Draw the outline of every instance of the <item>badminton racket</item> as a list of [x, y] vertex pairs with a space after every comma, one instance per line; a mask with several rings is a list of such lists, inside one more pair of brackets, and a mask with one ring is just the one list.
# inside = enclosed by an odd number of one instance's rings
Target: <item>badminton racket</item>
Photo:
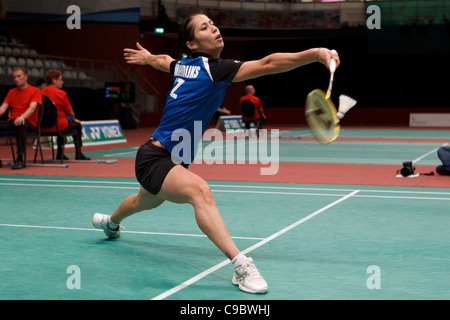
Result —
[[320, 89], [316, 89], [310, 92], [307, 97], [305, 107], [305, 114], [308, 126], [316, 140], [323, 144], [327, 144], [333, 142], [339, 136], [340, 128], [340, 122], [336, 115], [337, 113], [336, 108], [331, 99], [331, 93], [334, 79], [334, 75], [336, 68], [336, 60], [331, 59], [330, 64], [330, 78], [327, 92], [325, 93]]

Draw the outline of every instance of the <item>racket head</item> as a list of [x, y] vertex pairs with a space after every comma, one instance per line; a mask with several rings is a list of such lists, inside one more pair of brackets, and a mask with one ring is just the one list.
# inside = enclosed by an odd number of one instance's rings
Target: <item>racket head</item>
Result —
[[307, 97], [305, 107], [305, 115], [309, 128], [314, 136], [320, 143], [325, 144], [331, 143], [338, 137], [340, 130], [340, 122], [336, 115], [337, 113], [336, 108], [330, 98], [326, 98], [325, 92], [319, 89], [317, 89], [310, 92]]

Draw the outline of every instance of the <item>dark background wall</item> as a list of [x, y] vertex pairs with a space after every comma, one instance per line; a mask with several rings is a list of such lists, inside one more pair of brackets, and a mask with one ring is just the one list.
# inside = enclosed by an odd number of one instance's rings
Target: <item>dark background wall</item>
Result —
[[[425, 33], [414, 30], [405, 35], [399, 27], [388, 27], [381, 30], [369, 30], [365, 27], [316, 32], [307, 32], [267, 39], [261, 37], [241, 39], [228, 30], [222, 30], [226, 45], [221, 57], [245, 60], [257, 59], [274, 52], [287, 52], [303, 50], [313, 47], [325, 47], [337, 49], [343, 62], [336, 73], [332, 97], [336, 104], [339, 94], [347, 94], [357, 99], [359, 103], [345, 119], [348, 125], [408, 125], [410, 112], [450, 112], [450, 103], [446, 94], [449, 86], [450, 58], [448, 47], [450, 32], [443, 26], [433, 26]], [[152, 53], [167, 53], [177, 59], [180, 53], [174, 34], [159, 35], [141, 31], [138, 24], [83, 23], [80, 30], [69, 30], [64, 23], [16, 23], [4, 26], [10, 34], [35, 49], [41, 54], [47, 54], [116, 62], [125, 67], [123, 59], [123, 47], [134, 47], [137, 40]], [[263, 77], [247, 82], [255, 85], [271, 124], [304, 124], [303, 106], [307, 93], [316, 88], [327, 89], [329, 74], [325, 67], [315, 63], [284, 74]], [[158, 113], [141, 114], [141, 126], [158, 125], [165, 98], [172, 85], [171, 76], [147, 67], [142, 67], [143, 74], [158, 89]], [[96, 93], [89, 93], [73, 88], [66, 88], [73, 103], [86, 120], [93, 116], [107, 116], [101, 98], [92, 99], [87, 104], [82, 95], [96, 97]], [[229, 87], [224, 104], [235, 113], [239, 113], [237, 102], [242, 94], [245, 82]]]

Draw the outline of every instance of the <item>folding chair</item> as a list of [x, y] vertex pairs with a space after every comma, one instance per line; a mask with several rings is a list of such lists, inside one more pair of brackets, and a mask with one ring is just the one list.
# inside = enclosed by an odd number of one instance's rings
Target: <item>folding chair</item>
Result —
[[[47, 96], [43, 95], [42, 98], [42, 105], [44, 109], [44, 116], [41, 122], [40, 128], [48, 129], [56, 127], [56, 131], [50, 131], [52, 132], [44, 131], [40, 130], [40, 136], [59, 137], [63, 139], [62, 152], [60, 162], [63, 163], [65, 145], [66, 143], [66, 137], [71, 136], [78, 134], [76, 130], [64, 131], [60, 131], [58, 125], [57, 118], [58, 120], [58, 115], [56, 107], [52, 99]], [[55, 160], [54, 145], [54, 140], [50, 138], [50, 142], [52, 151], [52, 159]]]
[[256, 119], [256, 107], [253, 101], [251, 100], [243, 100], [241, 104], [241, 113], [243, 117], [251, 119], [252, 120], [243, 120], [246, 129], [250, 129], [251, 122], [253, 122], [255, 125], [257, 136], [258, 137], [259, 137], [259, 133], [260, 125], [261, 125], [258, 119]]
[[247, 118], [251, 118], [255, 120], [256, 120], [256, 116], [255, 118], [256, 112], [256, 107], [253, 101], [249, 100], [243, 100], [241, 104], [241, 112], [243, 117]]

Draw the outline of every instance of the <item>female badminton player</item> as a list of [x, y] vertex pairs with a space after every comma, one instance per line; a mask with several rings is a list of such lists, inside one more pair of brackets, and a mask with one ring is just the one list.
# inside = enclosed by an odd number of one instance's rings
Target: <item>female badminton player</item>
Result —
[[[258, 60], [243, 62], [219, 58], [225, 44], [219, 30], [208, 16], [201, 14], [195, 14], [185, 19], [181, 26], [178, 40], [187, 57], [177, 61], [168, 55], [153, 54], [137, 43], [137, 49], [124, 48], [124, 58], [129, 64], [149, 65], [158, 70], [171, 73], [174, 77], [174, 85], [168, 96], [160, 124], [150, 139], [139, 148], [136, 157], [136, 176], [141, 185], [139, 192], [124, 199], [111, 216], [97, 213], [93, 217], [94, 226], [103, 230], [108, 237], [116, 237], [120, 236], [120, 223], [129, 216], [141, 211], [156, 208], [166, 200], [177, 203], [190, 203], [194, 208], [196, 221], [199, 227], [218, 248], [231, 260], [235, 269], [231, 282], [245, 292], [254, 293], [264, 293], [268, 291], [268, 286], [250, 257], [246, 257], [235, 245], [220, 214], [209, 186], [202, 178], [188, 170], [188, 165], [194, 159], [198, 143], [202, 136], [194, 137], [194, 122], [202, 124], [202, 135], [214, 114], [223, 101], [227, 87], [231, 84], [266, 75], [284, 72], [317, 61], [329, 67], [331, 57], [339, 63], [338, 54], [325, 48], [314, 48], [295, 53], [275, 53]], [[179, 155], [174, 152], [182, 132], [188, 132], [194, 139], [190, 154]]]

